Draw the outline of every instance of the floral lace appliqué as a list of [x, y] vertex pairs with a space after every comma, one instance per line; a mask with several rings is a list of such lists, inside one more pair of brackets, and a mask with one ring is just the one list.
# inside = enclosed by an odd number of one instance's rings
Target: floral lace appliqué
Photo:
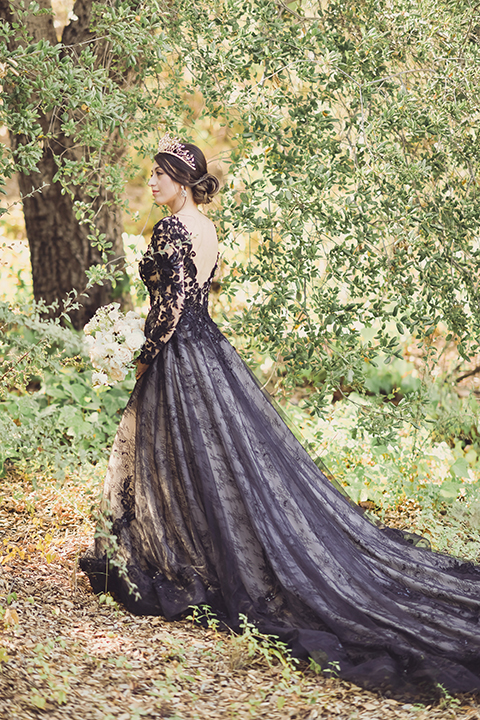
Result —
[[193, 259], [195, 255], [192, 245], [191, 236], [184, 224], [175, 216], [168, 216], [155, 225], [150, 245], [139, 265], [140, 275], [150, 294], [151, 308], [146, 319], [145, 330], [146, 341], [139, 358], [142, 363], [151, 364], [159, 351], [169, 340], [185, 308], [194, 308], [198, 311], [206, 310], [209, 290], [216, 265], [206, 282], [200, 287], [197, 280], [197, 270]]

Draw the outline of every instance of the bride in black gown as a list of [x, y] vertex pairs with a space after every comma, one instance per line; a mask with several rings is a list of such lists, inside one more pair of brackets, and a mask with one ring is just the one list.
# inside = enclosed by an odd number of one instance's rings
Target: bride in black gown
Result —
[[[140, 274], [150, 293], [151, 307], [146, 323], [146, 340], [137, 370], [138, 379], [118, 429], [105, 481], [104, 504], [116, 537], [116, 562], [122, 561], [127, 575], [108, 561], [109, 539], [101, 535], [80, 562], [96, 591], [111, 590], [133, 613], [178, 618], [194, 605], [209, 604], [230, 627], [237, 628], [241, 612], [263, 632], [280, 636], [298, 657], [311, 657], [324, 668], [334, 662], [339, 676], [370, 688], [404, 691], [416, 687], [432, 690], [440, 685], [450, 692], [479, 692], [480, 686], [480, 567], [407, 544], [396, 532], [378, 528], [366, 519], [321, 472], [280, 418], [254, 377], [209, 316], [207, 306], [208, 293], [217, 262], [217, 240], [214, 226], [196, 207], [211, 200], [219, 181], [207, 172], [205, 157], [197, 147], [164, 137], [155, 160], [150, 184], [157, 204], [168, 206], [172, 214], [155, 225], [151, 242], [140, 264]], [[139, 588], [135, 595], [129, 591], [132, 581]]]

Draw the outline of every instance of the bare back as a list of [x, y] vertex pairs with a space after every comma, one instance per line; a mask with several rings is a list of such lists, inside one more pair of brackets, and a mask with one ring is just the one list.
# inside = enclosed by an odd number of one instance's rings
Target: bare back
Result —
[[205, 216], [200, 211], [196, 210], [184, 215], [181, 213], [174, 214], [186, 228], [191, 236], [193, 249], [195, 253], [195, 265], [197, 269], [197, 281], [200, 286], [204, 284], [209, 277], [214, 266], [217, 260], [218, 252], [218, 240], [215, 225]]

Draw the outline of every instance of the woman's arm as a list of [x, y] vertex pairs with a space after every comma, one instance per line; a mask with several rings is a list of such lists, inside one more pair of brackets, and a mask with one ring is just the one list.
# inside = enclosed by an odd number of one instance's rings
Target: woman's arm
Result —
[[162, 233], [162, 226], [160, 223], [153, 234], [151, 244], [146, 253], [142, 262], [142, 277], [145, 279], [151, 293], [151, 307], [145, 323], [145, 334], [146, 340], [139, 357], [137, 367], [137, 379], [143, 374], [161, 349], [168, 341], [174, 332], [183, 310], [185, 296], [183, 256], [181, 250], [181, 243], [173, 241]]

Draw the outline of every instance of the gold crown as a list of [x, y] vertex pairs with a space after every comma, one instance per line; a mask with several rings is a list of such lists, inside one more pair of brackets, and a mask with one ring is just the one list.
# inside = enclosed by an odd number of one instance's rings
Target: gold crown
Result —
[[170, 154], [179, 158], [193, 170], [196, 170], [194, 155], [186, 149], [184, 145], [176, 138], [172, 137], [168, 132], [159, 140], [158, 153]]

